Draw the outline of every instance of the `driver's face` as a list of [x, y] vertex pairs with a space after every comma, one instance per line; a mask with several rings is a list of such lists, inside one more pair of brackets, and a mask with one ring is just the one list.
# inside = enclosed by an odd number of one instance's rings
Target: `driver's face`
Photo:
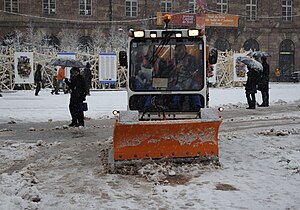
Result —
[[154, 46], [150, 45], [146, 47], [145, 47], [144, 51], [144, 55], [152, 55], [153, 53], [153, 47]]
[[176, 48], [175, 54], [177, 58], [183, 58], [185, 54], [185, 50], [186, 51], [184, 46], [182, 45], [178, 46]]

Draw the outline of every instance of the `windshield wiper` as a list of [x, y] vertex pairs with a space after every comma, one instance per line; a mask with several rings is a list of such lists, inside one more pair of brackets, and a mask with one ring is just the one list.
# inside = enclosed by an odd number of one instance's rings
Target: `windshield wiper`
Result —
[[159, 56], [158, 56], [161, 51], [163, 50], [162, 47], [168, 44], [171, 38], [172, 34], [173, 33], [167, 33], [166, 36], [160, 43], [153, 53], [153, 54], [149, 60], [150, 65], [151, 64], [154, 64], [157, 60]]

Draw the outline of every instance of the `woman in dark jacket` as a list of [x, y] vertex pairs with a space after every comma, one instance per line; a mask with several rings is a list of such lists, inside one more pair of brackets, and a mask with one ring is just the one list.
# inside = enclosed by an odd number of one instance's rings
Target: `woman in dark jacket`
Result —
[[85, 69], [84, 67], [83, 76], [85, 80], [86, 86], [87, 95], [90, 95], [90, 91], [92, 79], [93, 76], [90, 69], [91, 66], [90, 63], [87, 63]]
[[82, 103], [86, 100], [86, 88], [85, 81], [82, 75], [80, 75], [80, 69], [78, 68], [72, 68], [72, 72], [73, 74], [70, 82], [66, 77], [65, 82], [69, 87], [71, 92], [71, 94], [69, 106], [70, 113], [72, 118], [72, 122], [69, 126], [73, 127], [73, 126], [77, 127], [82, 126], [84, 126], [84, 115], [82, 107]]
[[263, 107], [268, 107], [269, 105], [269, 70], [269, 65], [266, 60], [268, 59], [265, 57], [261, 57], [262, 65], [263, 67], [263, 71], [261, 76], [261, 80], [258, 85], [258, 90], [260, 90], [262, 95], [262, 104], [258, 106]]
[[36, 86], [35, 95], [36, 96], [38, 96], [38, 94], [41, 88], [41, 84], [42, 80], [41, 70], [42, 66], [39, 64], [38, 63], [36, 71], [34, 75], [34, 81]]
[[256, 104], [256, 100], [255, 95], [257, 92], [257, 88], [258, 80], [260, 76], [259, 74], [256, 70], [249, 68], [247, 69], [249, 69], [247, 73], [247, 81], [245, 87], [246, 96], [248, 104], [248, 105], [247, 109], [255, 109]]

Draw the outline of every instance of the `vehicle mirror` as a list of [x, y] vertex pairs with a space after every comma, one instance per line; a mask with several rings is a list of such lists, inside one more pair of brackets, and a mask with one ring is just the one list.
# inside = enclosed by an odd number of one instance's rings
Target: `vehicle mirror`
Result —
[[217, 63], [218, 56], [218, 52], [216, 48], [212, 48], [211, 50], [210, 48], [209, 55], [209, 63], [212, 64], [212, 65]]
[[119, 62], [120, 66], [127, 67], [127, 55], [126, 51], [120, 51], [119, 54]]

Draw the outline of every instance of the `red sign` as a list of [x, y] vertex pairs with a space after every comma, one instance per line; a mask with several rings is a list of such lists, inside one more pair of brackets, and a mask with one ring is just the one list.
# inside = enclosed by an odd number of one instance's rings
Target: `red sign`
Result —
[[[196, 15], [195, 14], [191, 14], [187, 13], [188, 14], [171, 14], [171, 20], [170, 24], [173, 25], [191, 26], [195, 26], [196, 19]], [[157, 25], [164, 25], [163, 18], [166, 13], [157, 12]]]

